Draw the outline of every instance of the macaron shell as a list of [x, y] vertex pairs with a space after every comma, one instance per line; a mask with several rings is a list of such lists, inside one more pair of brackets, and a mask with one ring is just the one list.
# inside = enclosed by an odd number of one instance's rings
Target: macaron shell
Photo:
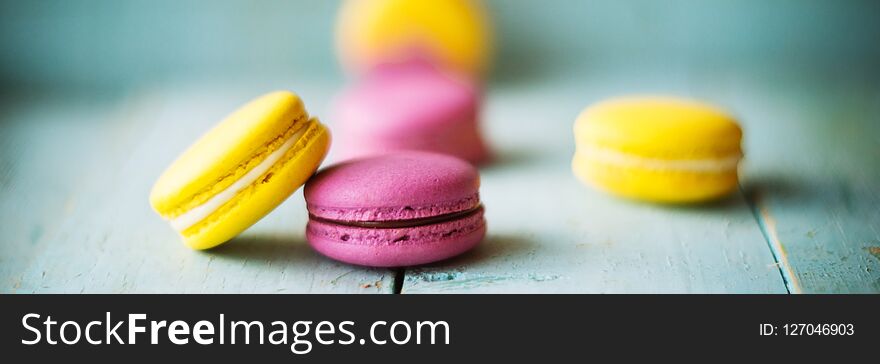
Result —
[[291, 92], [279, 91], [262, 96], [241, 107], [208, 132], [189, 148], [174, 162], [166, 169], [152, 188], [150, 199], [151, 205], [161, 216], [172, 217], [208, 199], [231, 184], [270, 152], [272, 147], [276, 147], [308, 121], [308, 115], [299, 97]]
[[397, 229], [370, 229], [329, 224], [310, 220], [306, 232], [309, 243], [321, 254], [340, 261], [352, 264], [376, 267], [394, 267], [418, 265], [439, 261], [461, 254], [473, 248], [483, 239], [486, 233], [486, 227], [482, 211], [474, 215], [454, 221], [430, 225]]
[[720, 197], [734, 191], [737, 186], [737, 165], [742, 154], [740, 147], [742, 132], [735, 120], [726, 113], [710, 105], [696, 101], [671, 97], [649, 96], [635, 96], [612, 99], [600, 102], [585, 109], [575, 122], [574, 131], [577, 146], [572, 162], [572, 169], [577, 178], [590, 185], [619, 196], [656, 202], [677, 203], [699, 202]]
[[405, 63], [377, 68], [346, 89], [336, 99], [334, 116], [349, 123], [346, 127], [353, 130], [370, 130], [379, 129], [389, 134], [398, 129], [378, 128], [374, 125], [408, 125], [433, 128], [444, 125], [448, 120], [476, 119], [480, 91], [473, 82], [456, 76], [421, 61], [413, 61]]
[[350, 0], [343, 3], [338, 17], [336, 33], [338, 50], [343, 64], [350, 70], [357, 73], [364, 73], [377, 65], [392, 61], [402, 61], [414, 57], [428, 57], [443, 67], [453, 69], [468, 75], [477, 76], [487, 70], [491, 51], [491, 33], [487, 17], [480, 3], [474, 0], [445, 0], [423, 1], [399, 0]]
[[492, 160], [492, 155], [474, 121], [452, 121], [447, 127], [432, 133], [421, 130], [420, 133], [426, 135], [422, 137], [398, 137], [386, 138], [375, 136], [354, 135], [350, 133], [340, 131], [339, 139], [339, 146], [335, 151], [335, 157], [339, 160], [346, 160], [383, 155], [405, 150], [433, 152], [451, 155], [464, 159], [474, 164], [482, 165], [488, 163]]
[[489, 160], [489, 153], [479, 129], [479, 92], [473, 83], [450, 75], [422, 62], [413, 62], [376, 69], [337, 97], [333, 105], [333, 115], [338, 127], [337, 131], [338, 148], [336, 156], [341, 160], [381, 154], [402, 150], [416, 150], [429, 151], [457, 156], [473, 163], [481, 163]]
[[419, 218], [466, 210], [477, 206], [480, 180], [477, 170], [470, 164], [458, 158], [441, 154], [410, 151], [348, 161], [330, 167], [321, 171], [307, 183], [304, 192], [309, 212], [320, 217], [337, 220], [366, 221], [382, 221]]
[[726, 113], [710, 105], [691, 100], [670, 97], [648, 96], [635, 96], [612, 99], [598, 103], [586, 109], [579, 115], [574, 127], [575, 138], [578, 145], [590, 145], [600, 148], [607, 148], [626, 153], [640, 156], [670, 159], [696, 159], [717, 158], [740, 154], [742, 131], [734, 119]]
[[239, 193], [235, 198], [224, 205], [203, 221], [184, 231], [182, 235], [185, 243], [194, 249], [208, 249], [231, 239], [258, 221], [280, 204], [311, 177], [326, 155], [330, 144], [330, 135], [326, 128], [316, 120], [311, 120], [307, 131], [278, 164], [265, 173], [257, 182]]
[[602, 190], [618, 196], [655, 202], [670, 203], [690, 203], [708, 200], [729, 194], [737, 188], [738, 180], [736, 170], [712, 172], [688, 171], [665, 169], [648, 168], [624, 165], [617, 165], [589, 159], [575, 154], [572, 163], [572, 168], [575, 176], [583, 182]]

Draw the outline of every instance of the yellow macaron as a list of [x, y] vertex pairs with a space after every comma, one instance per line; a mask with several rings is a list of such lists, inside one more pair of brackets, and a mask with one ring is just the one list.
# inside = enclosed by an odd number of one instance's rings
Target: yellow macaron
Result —
[[427, 58], [445, 68], [473, 76], [480, 76], [488, 67], [491, 51], [491, 33], [486, 13], [478, 0], [348, 0], [343, 5], [339, 14], [336, 32], [338, 49], [343, 65], [352, 71], [359, 73], [366, 71], [379, 64], [405, 61], [412, 57]]
[[152, 188], [150, 202], [154, 210], [171, 224], [187, 245], [195, 249], [207, 249], [226, 242], [255, 223], [287, 198], [313, 174], [327, 153], [330, 141], [329, 131], [316, 119], [310, 117], [299, 97], [291, 92], [279, 91], [262, 96], [241, 107], [209, 131], [192, 145], [167, 168]]
[[697, 101], [677, 98], [644, 96], [617, 98], [598, 103], [587, 108], [578, 117], [574, 126], [576, 150], [572, 163], [574, 174], [584, 182], [619, 196], [657, 202], [681, 203], [706, 201], [726, 195], [737, 187], [737, 167], [742, 155], [741, 145], [742, 132], [736, 120], [720, 109]]

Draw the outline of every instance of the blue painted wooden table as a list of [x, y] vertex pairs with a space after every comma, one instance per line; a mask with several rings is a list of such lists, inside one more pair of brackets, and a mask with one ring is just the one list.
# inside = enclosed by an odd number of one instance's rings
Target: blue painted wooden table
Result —
[[[33, 95], [7, 98], [0, 108], [0, 291], [17, 293], [72, 292], [337, 292], [341, 293], [626, 292], [706, 292], [749, 293], [880, 292], [880, 87], [857, 75], [834, 80], [784, 68], [759, 71], [626, 70], [611, 68], [492, 85], [487, 90], [483, 125], [498, 155], [498, 162], [482, 169], [482, 189], [490, 232], [481, 246], [466, 255], [428, 266], [394, 270], [355, 267], [331, 261], [310, 250], [302, 235], [307, 217], [301, 191], [237, 239], [211, 251], [197, 252], [184, 248], [171, 229], [148, 208], [148, 189], [164, 167], [190, 142], [238, 104], [271, 88], [290, 88], [300, 93], [313, 113], [326, 116], [328, 102], [341, 85], [334, 81], [298, 79], [234, 84], [183, 84], [106, 94], [66, 97]], [[643, 204], [609, 197], [576, 183], [568, 167], [574, 148], [570, 128], [577, 113], [590, 102], [623, 93], [661, 91], [705, 99], [729, 108], [741, 119], [745, 132], [746, 158], [742, 166], [741, 190], [727, 199], [707, 205], [676, 207]]]

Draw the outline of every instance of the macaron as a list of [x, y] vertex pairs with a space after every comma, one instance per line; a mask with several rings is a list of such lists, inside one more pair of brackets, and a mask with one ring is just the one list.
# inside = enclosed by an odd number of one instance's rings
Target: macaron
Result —
[[380, 64], [401, 62], [414, 58], [428, 59], [444, 69], [454, 70], [466, 75], [478, 77], [487, 70], [491, 53], [491, 28], [481, 2], [474, 0], [349, 0], [344, 2], [339, 13], [336, 30], [337, 48], [343, 65], [358, 75]]
[[384, 66], [377, 68], [338, 95], [332, 106], [332, 112], [338, 147], [334, 152], [336, 160], [349, 159], [405, 150], [419, 150], [453, 155], [476, 164], [489, 160], [489, 153], [479, 128], [479, 94], [475, 85], [468, 80], [451, 75], [423, 62], [414, 61], [406, 63]]
[[572, 163], [574, 174], [585, 183], [619, 196], [655, 202], [676, 203], [699, 202], [719, 198], [736, 190], [738, 181], [737, 168], [742, 156], [741, 144], [742, 132], [736, 120], [721, 109], [699, 101], [664, 96], [634, 96], [606, 100], [586, 108], [579, 116], [574, 125], [576, 149]]
[[319, 252], [328, 257], [351, 264], [379, 267], [393, 267], [417, 265], [438, 261], [460, 254], [476, 246], [483, 238], [486, 232], [483, 207], [479, 197], [479, 176], [477, 170], [467, 162], [451, 156], [424, 152], [402, 152], [347, 161], [324, 169], [308, 182], [304, 190], [309, 216], [306, 232], [307, 241]]
[[330, 139], [327, 129], [316, 119], [310, 117], [299, 97], [291, 92], [279, 91], [259, 97], [238, 109], [205, 134], [173, 162], [157, 180], [150, 193], [150, 202], [154, 210], [178, 232], [185, 244], [194, 249], [207, 249], [228, 241], [255, 223], [281, 203], [312, 176], [325, 156], [329, 147]]

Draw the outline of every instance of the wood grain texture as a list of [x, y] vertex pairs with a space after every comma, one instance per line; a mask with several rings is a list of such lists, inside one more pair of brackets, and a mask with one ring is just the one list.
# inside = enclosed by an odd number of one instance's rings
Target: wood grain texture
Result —
[[753, 205], [754, 209], [786, 279], [788, 289], [793, 293], [880, 293], [880, 115], [880, 92], [877, 88], [878, 79], [861, 73], [857, 78], [845, 79], [837, 78], [807, 77], [776, 82], [780, 77], [767, 76], [756, 88], [753, 83], [742, 80], [732, 83], [730, 93], [735, 107], [750, 116], [749, 131], [752, 136], [747, 146], [750, 157], [742, 184]]
[[[785, 291], [796, 293], [880, 292], [880, 151], [880, 100], [877, 71], [869, 68], [836, 73], [805, 65], [763, 65], [732, 70], [697, 70], [687, 67], [629, 70], [610, 67], [541, 81], [543, 86], [492, 95], [487, 120], [498, 147], [515, 155], [542, 155], [546, 157], [503, 168], [530, 170], [530, 174], [506, 171], [519, 177], [530, 175], [531, 181], [517, 180], [491, 169], [484, 172], [484, 187], [491, 237], [473, 255], [430, 267], [408, 270], [403, 293], [438, 292], [776, 292]], [[690, 209], [667, 209], [624, 202], [575, 188], [560, 160], [565, 153], [554, 148], [573, 150], [573, 145], [557, 138], [571, 132], [557, 127], [562, 120], [571, 120], [587, 103], [618, 94], [660, 92], [696, 97], [726, 106], [740, 118], [745, 130], [746, 157], [741, 178], [742, 193], [719, 204]], [[763, 236], [759, 238], [744, 212], [750, 207]], [[536, 220], [567, 222], [542, 229], [531, 224]], [[519, 196], [515, 198], [495, 197], [500, 184], [508, 190], [496, 196]], [[523, 216], [513, 223], [507, 219], [517, 211]], [[761, 248], [761, 243], [773, 255], [770, 260]], [[531, 247], [518, 252], [516, 246]]]
[[323, 258], [310, 249], [302, 236], [307, 217], [301, 191], [248, 231], [222, 247], [201, 253], [185, 248], [172, 230], [150, 209], [147, 199], [150, 187], [165, 166], [194, 139], [232, 109], [254, 95], [246, 88], [237, 94], [202, 88], [197, 91], [187, 90], [143, 93], [86, 108], [49, 102], [19, 103], [2, 125], [2, 204], [0, 210], [4, 243], [0, 257], [0, 289], [4, 292], [38, 293], [47, 292], [97, 292], [120, 293], [136, 292], [329, 293], [393, 293], [394, 271], [353, 267]]
[[[499, 156], [498, 163], [483, 170], [481, 191], [489, 227], [487, 240], [473, 252], [435, 265], [407, 270], [402, 293], [469, 293], [530, 292], [568, 293], [640, 292], [649, 293], [674, 292], [729, 292], [784, 293], [785, 287], [770, 251], [741, 193], [714, 204], [683, 207], [643, 204], [610, 197], [580, 184], [572, 175], [569, 165], [574, 148], [571, 125], [580, 110], [620, 82], [591, 84], [590, 79], [603, 76], [587, 76], [584, 82], [559, 80], [541, 85], [497, 90], [490, 95], [486, 120]], [[623, 75], [623, 81], [637, 83], [636, 79]]]

